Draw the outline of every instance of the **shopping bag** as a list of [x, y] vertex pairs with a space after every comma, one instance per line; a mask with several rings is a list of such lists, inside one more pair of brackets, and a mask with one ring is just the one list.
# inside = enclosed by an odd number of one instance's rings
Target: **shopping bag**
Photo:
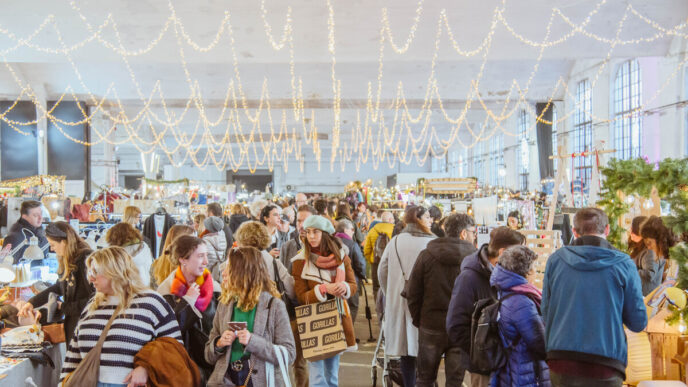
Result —
[[304, 358], [310, 361], [316, 361], [333, 357], [333, 356], [346, 350], [347, 346], [338, 304], [339, 299], [334, 299], [323, 302], [296, 307], [297, 328], [299, 333], [300, 341]]

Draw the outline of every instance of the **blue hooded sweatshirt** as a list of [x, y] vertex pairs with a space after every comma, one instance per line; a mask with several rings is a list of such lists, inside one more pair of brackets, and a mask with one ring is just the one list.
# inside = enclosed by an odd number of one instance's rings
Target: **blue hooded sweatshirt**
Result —
[[624, 375], [627, 362], [627, 347], [624, 325], [634, 332], [643, 331], [648, 321], [641, 290], [641, 282], [635, 265], [628, 255], [612, 248], [606, 240], [593, 236], [584, 236], [574, 241], [574, 245], [561, 248], [549, 257], [543, 283], [542, 311], [545, 323], [547, 360], [567, 360], [600, 364], [615, 369]]

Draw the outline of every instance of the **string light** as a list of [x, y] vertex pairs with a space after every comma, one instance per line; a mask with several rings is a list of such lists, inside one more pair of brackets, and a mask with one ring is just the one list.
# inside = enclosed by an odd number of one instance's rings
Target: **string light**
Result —
[[[175, 166], [180, 157], [189, 158], [198, 167], [205, 167], [210, 161], [221, 170], [229, 164], [233, 170], [246, 163], [251, 170], [265, 164], [272, 170], [275, 161], [283, 161], [286, 169], [288, 155], [295, 154], [300, 160], [302, 144], [311, 145], [319, 167], [321, 154], [314, 115], [311, 110], [311, 127], [307, 129], [301, 79], [295, 76], [292, 10], [288, 7], [280, 41], [276, 41], [266, 17], [267, 9], [261, 0], [261, 15], [268, 40], [273, 49], [278, 51], [288, 46], [294, 120], [303, 132], [302, 140], [298, 142], [295, 126], [288, 137], [289, 126], [283, 110], [279, 130], [275, 132], [270, 104], [268, 82], [264, 80], [258, 107], [251, 113], [242, 85], [229, 12], [225, 12], [214, 38], [205, 46], [198, 44], [188, 34], [170, 1], [170, 15], [154, 39], [143, 48], [132, 50], [125, 49], [116, 23], [110, 14], [95, 30], [73, 0], [71, 4], [92, 35], [70, 46], [66, 45], [53, 16], [46, 17], [37, 30], [22, 39], [0, 26], [0, 33], [15, 41], [15, 45], [0, 53], [7, 54], [25, 46], [41, 52], [65, 55], [93, 107], [88, 115], [78, 103], [85, 119], [67, 123], [51, 113], [68, 94], [78, 101], [70, 86], [50, 110], [44, 108], [29, 85], [23, 85], [5, 58], [5, 63], [21, 90], [18, 98], [0, 117], [16, 131], [24, 135], [31, 134], [18, 128], [46, 119], [55, 124], [66, 138], [87, 146], [105, 142], [111, 144], [132, 143], [141, 153], [150, 153], [159, 147]], [[611, 45], [610, 50], [593, 81], [594, 85], [609, 62], [615, 46], [651, 42], [667, 36], [685, 37], [685, 23], [666, 29], [628, 5], [620, 22], [614, 40], [589, 33], [586, 26], [607, 0], [601, 0], [578, 26], [558, 9], [552, 10], [544, 39], [540, 42], [531, 41], [514, 30], [504, 16], [506, 0], [494, 10], [490, 29], [481, 44], [474, 50], [462, 50], [456, 40], [445, 10], [440, 11], [435, 44], [424, 100], [417, 115], [412, 114], [404, 95], [402, 82], [398, 82], [397, 93], [391, 106], [381, 106], [385, 39], [396, 54], [406, 53], [413, 43], [423, 10], [423, 0], [418, 5], [404, 47], [395, 43], [386, 8], [382, 12], [377, 90], [374, 98], [368, 82], [368, 99], [362, 124], [358, 110], [356, 124], [352, 129], [353, 146], [341, 143], [341, 82], [336, 75], [335, 17], [332, 5], [328, 0], [328, 50], [331, 55], [331, 73], [333, 104], [331, 170], [338, 156], [343, 166], [356, 155], [357, 171], [370, 157], [375, 169], [384, 160], [391, 166], [395, 163], [425, 162], [429, 156], [442, 157], [455, 142], [466, 148], [470, 148], [494, 135], [497, 129], [510, 136], [516, 136], [501, 126], [521, 105], [532, 114], [532, 107], [527, 101], [529, 88], [537, 72], [545, 49], [561, 44], [577, 34]], [[498, 25], [503, 25], [517, 40], [540, 50], [534, 67], [523, 88], [514, 80], [500, 112], [496, 113], [487, 107], [479, 91], [492, 39]], [[159, 80], [154, 86], [149, 96], [145, 96], [129, 63], [128, 57], [144, 55], [158, 45], [171, 29], [174, 33], [186, 81], [189, 85], [189, 96], [180, 115], [168, 110]], [[142, 109], [132, 116], [128, 116], [112, 84], [103, 97], [96, 97], [85, 83], [70, 54], [94, 40], [121, 56], [143, 105]], [[208, 119], [198, 83], [191, 77], [185, 57], [184, 44], [199, 52], [207, 52], [217, 47], [224, 33], [229, 37], [235, 78], [230, 81], [219, 119], [212, 121]], [[464, 56], [483, 54], [481, 66], [469, 89], [463, 109], [456, 118], [449, 116], [441, 97], [435, 71], [443, 31], [447, 34], [455, 51]], [[90, 123], [96, 114], [102, 114], [112, 123], [104, 134], [94, 127], [95, 142], [86, 142], [72, 138], [60, 126], [75, 126]], [[654, 35], [631, 40], [619, 40], [619, 34], [629, 13], [657, 31]], [[15, 122], [6, 117], [24, 96], [29, 96], [40, 112], [33, 122]], [[473, 101], [478, 101], [486, 116], [479, 133], [475, 133], [465, 118]], [[434, 101], [444, 117], [452, 126], [447, 139], [440, 138], [431, 122]], [[31, 43], [47, 26], [52, 26], [60, 43], [60, 49], [48, 48]], [[572, 28], [567, 34], [549, 42], [549, 36], [556, 15]], [[179, 129], [187, 115], [194, 107], [199, 116], [191, 134]], [[117, 141], [109, 139], [117, 126], [125, 128], [127, 138]], [[270, 131], [269, 139], [264, 138], [260, 123], [263, 114], [267, 114]], [[102, 38], [105, 28], [112, 28], [117, 39], [114, 44]], [[111, 114], [105, 107], [111, 92], [119, 113]], [[383, 110], [395, 110], [391, 129], [386, 126]], [[240, 109], [251, 125], [249, 135], [245, 134], [239, 115]], [[659, 96], [682, 67], [684, 60], [651, 100]], [[151, 107], [153, 100], [161, 101], [164, 118], [159, 117]], [[226, 126], [221, 139], [217, 142], [212, 130], [225, 122]], [[470, 143], [465, 143], [458, 135], [460, 128], [466, 128], [471, 137]], [[566, 95], [573, 96], [566, 83], [561, 78], [553, 90], [563, 88]], [[144, 120], [151, 133], [150, 142], [140, 135]], [[169, 133], [177, 144], [170, 149], [164, 140]], [[536, 118], [531, 128], [539, 122], [552, 123], [542, 119], [542, 114], [533, 114]], [[556, 120], [561, 123], [571, 115], [571, 111]], [[205, 156], [200, 162], [197, 153], [206, 148]], [[514, 90], [518, 93], [518, 100], [510, 101]], [[256, 141], [261, 145], [262, 157], [258, 155]], [[238, 145], [239, 156], [235, 155], [232, 144]], [[156, 133], [155, 124], [163, 125], [163, 129]], [[603, 120], [608, 123], [622, 117], [618, 117]], [[376, 140], [373, 125], [378, 127]], [[419, 130], [412, 125], [421, 125]]]

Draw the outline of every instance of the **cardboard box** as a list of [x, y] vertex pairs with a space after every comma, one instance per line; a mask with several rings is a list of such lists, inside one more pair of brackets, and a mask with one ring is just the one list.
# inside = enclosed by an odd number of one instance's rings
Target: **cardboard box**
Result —
[[297, 327], [304, 358], [310, 361], [315, 361], [329, 358], [345, 350], [347, 346], [340, 315], [337, 304], [337, 300], [333, 299], [324, 302], [296, 307]]

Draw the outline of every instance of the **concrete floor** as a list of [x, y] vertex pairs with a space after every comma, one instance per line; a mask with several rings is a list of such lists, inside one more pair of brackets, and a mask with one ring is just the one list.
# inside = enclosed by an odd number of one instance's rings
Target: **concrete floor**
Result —
[[[373, 386], [371, 373], [376, 341], [372, 342], [368, 342], [370, 335], [368, 325], [368, 321], [365, 317], [365, 300], [361, 296], [358, 314], [355, 324], [356, 337], [359, 338], [358, 351], [344, 353], [340, 361], [339, 382], [340, 387], [354, 387]], [[379, 336], [379, 331], [378, 324], [372, 292], [372, 285], [367, 285], [369, 305], [374, 319], [371, 321], [373, 338], [377, 339]], [[444, 368], [441, 364], [438, 376], [438, 386], [444, 386], [445, 380]], [[378, 377], [377, 386], [382, 386], [382, 369], [378, 366], [377, 373]], [[470, 387], [468, 380], [464, 380], [464, 386]]]

